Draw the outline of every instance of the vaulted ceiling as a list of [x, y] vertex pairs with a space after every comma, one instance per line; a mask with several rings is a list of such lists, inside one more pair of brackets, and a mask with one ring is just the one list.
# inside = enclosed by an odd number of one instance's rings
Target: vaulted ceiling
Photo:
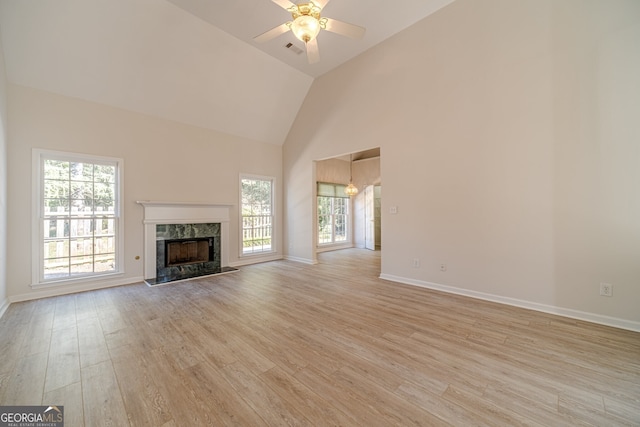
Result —
[[323, 30], [318, 37], [320, 62], [310, 65], [305, 56], [284, 47], [288, 42], [303, 49], [304, 45], [289, 32], [260, 45], [252, 38], [292, 18], [289, 13], [270, 0], [0, 0], [0, 32], [8, 81], [12, 83], [113, 106], [267, 143], [282, 144], [314, 79], [329, 71], [448, 4], [454, 0], [331, 0], [323, 10], [323, 15], [367, 28], [364, 39], [352, 40]]

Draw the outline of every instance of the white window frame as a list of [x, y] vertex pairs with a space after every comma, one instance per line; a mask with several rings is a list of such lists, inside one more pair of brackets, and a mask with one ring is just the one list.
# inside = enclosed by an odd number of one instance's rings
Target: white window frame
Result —
[[[276, 202], [276, 178], [272, 176], [266, 176], [251, 174], [241, 173], [238, 181], [239, 189], [239, 207], [238, 211], [239, 219], [239, 257], [242, 258], [258, 257], [266, 255], [277, 253], [277, 244], [276, 237], [277, 233], [276, 226], [276, 216], [277, 214], [275, 200]], [[269, 181], [271, 182], [271, 245], [270, 249], [248, 253], [244, 253], [244, 247], [243, 222], [244, 218], [243, 213], [242, 181], [246, 179]]]
[[[32, 239], [32, 288], [51, 287], [73, 284], [80, 284], [94, 282], [98, 279], [106, 279], [121, 276], [125, 273], [124, 268], [124, 218], [122, 206], [123, 192], [124, 159], [108, 157], [76, 153], [38, 149], [32, 149], [32, 228], [33, 232]], [[65, 161], [91, 163], [113, 163], [117, 167], [115, 189], [116, 193], [114, 211], [116, 245], [115, 260], [116, 265], [114, 271], [99, 273], [90, 273], [72, 277], [49, 279], [44, 279], [44, 208], [43, 204], [44, 198], [44, 162], [47, 158]]]

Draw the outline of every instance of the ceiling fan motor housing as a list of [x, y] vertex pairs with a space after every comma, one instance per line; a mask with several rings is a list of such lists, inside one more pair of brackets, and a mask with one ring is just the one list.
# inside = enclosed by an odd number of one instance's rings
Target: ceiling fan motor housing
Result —
[[294, 20], [301, 16], [311, 16], [317, 20], [321, 20], [320, 19], [321, 8], [312, 2], [307, 3], [303, 3], [291, 8], [292, 16]]
[[293, 21], [290, 26], [291, 30], [297, 38], [306, 43], [315, 38], [318, 34], [324, 23], [320, 16], [321, 9], [312, 2], [297, 5], [291, 8], [291, 10]]

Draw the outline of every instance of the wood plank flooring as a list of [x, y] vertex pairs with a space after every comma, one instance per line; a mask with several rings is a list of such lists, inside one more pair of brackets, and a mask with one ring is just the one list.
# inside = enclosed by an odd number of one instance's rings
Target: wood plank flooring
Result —
[[151, 288], [139, 284], [12, 304], [0, 322], [0, 405], [65, 405], [66, 426], [213, 426], [234, 425], [367, 426], [566, 425], [621, 426], [640, 425], [640, 334], [622, 330], [380, 280], [380, 252], [353, 249], [320, 254], [318, 266], [279, 261], [243, 267], [235, 273]]

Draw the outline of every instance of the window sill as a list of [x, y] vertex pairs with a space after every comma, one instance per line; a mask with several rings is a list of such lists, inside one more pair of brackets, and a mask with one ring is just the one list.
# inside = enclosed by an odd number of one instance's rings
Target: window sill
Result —
[[277, 253], [277, 251], [275, 250], [271, 250], [267, 251], [260, 252], [246, 253], [241, 253], [239, 257], [242, 258], [251, 258], [265, 256], [271, 256]]
[[230, 267], [239, 267], [245, 265], [255, 264], [258, 263], [271, 261], [278, 260], [282, 259], [282, 255], [275, 251], [270, 251], [257, 254], [246, 255], [239, 257], [238, 261], [230, 263]]
[[31, 283], [31, 289], [42, 289], [53, 288], [72, 285], [79, 285], [104, 281], [108, 281], [121, 278], [124, 276], [124, 271], [119, 271], [119, 272], [97, 275], [85, 276], [74, 278], [47, 281], [43, 282]]
[[345, 249], [354, 247], [354, 246], [352, 242], [345, 242], [341, 243], [332, 243], [317, 245], [316, 247], [316, 251], [319, 252], [333, 251], [334, 250]]

